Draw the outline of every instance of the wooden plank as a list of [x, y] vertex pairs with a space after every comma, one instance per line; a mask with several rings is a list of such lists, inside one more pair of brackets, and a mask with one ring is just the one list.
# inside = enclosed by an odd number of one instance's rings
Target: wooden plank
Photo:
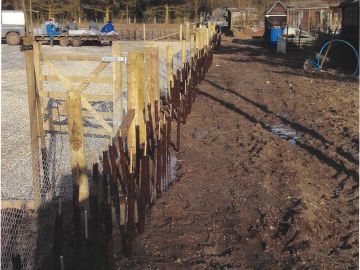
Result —
[[[38, 94], [42, 97], [46, 97], [47, 98], [63, 100], [67, 99], [67, 94], [66, 92], [54, 91], [45, 91], [41, 93]], [[102, 102], [100, 101], [107, 102], [112, 101], [113, 96], [111, 95], [107, 95], [89, 94], [82, 94], [81, 93], [82, 97], [84, 97], [89, 101], [97, 101]]]
[[111, 133], [113, 132], [113, 129], [108, 123], [102, 116], [102, 115], [95, 110], [84, 96], [81, 99], [81, 104], [99, 123], [104, 129]]
[[118, 135], [124, 138], [127, 136], [128, 132], [133, 121], [135, 116], [135, 109], [129, 109], [125, 117], [123, 122], [122, 123], [120, 129], [119, 127]]
[[63, 74], [62, 73], [53, 63], [47, 60], [45, 61], [44, 61], [50, 68], [52, 71], [60, 80], [65, 86], [68, 90], [71, 90], [72, 88], [72, 81]]
[[155, 41], [163, 39], [169, 37], [174, 36], [179, 34], [179, 32], [176, 32], [171, 34], [165, 35], [164, 36], [154, 39], [150, 40], [152, 41]]
[[[95, 78], [99, 76], [103, 70], [107, 67], [109, 63], [105, 62], [106, 63], [100, 63], [91, 73], [89, 77], [91, 78]], [[89, 82], [85, 82], [81, 84], [76, 88], [73, 90], [78, 91], [82, 92], [87, 88], [90, 83]]]
[[78, 199], [78, 203], [87, 210], [89, 210], [89, 188], [88, 179], [86, 171], [87, 169], [85, 155], [85, 145], [84, 136], [83, 121], [81, 104], [82, 104], [81, 98], [81, 94], [76, 91], [69, 91], [68, 94], [67, 106], [68, 112], [68, 127], [70, 144], [70, 148], [71, 168], [74, 181], [74, 189], [78, 188]]
[[36, 205], [35, 201], [31, 200], [6, 200], [2, 199], [1, 202], [1, 209], [25, 209], [32, 210], [37, 208]]
[[[46, 108], [47, 113], [51, 113], [52, 115], [61, 116], [67, 116], [67, 110], [65, 104], [63, 104], [59, 106], [59, 110], [58, 108]], [[106, 112], [96, 111], [105, 119], [113, 119], [113, 112]], [[94, 116], [88, 111], [82, 111], [83, 117], [89, 117], [94, 118]]]
[[[112, 63], [113, 67], [113, 115], [114, 113], [113, 119], [113, 123], [114, 129], [112, 130], [116, 131], [120, 125], [123, 117], [123, 108], [122, 103], [120, 99], [122, 94], [122, 78], [121, 69], [122, 65], [121, 62], [114, 62]], [[115, 42], [112, 46], [112, 55], [115, 57], [120, 57], [121, 55], [121, 48], [119, 43]]]
[[52, 114], [50, 115], [55, 115], [59, 116], [63, 115], [67, 115], [67, 111], [66, 102], [62, 103], [64, 104], [59, 105], [55, 108], [45, 108], [46, 112]]
[[[106, 136], [110, 136], [110, 138], [113, 134], [102, 128], [97, 128], [83, 127], [84, 133], [86, 135], [93, 135]], [[51, 131], [68, 133], [69, 130], [67, 126], [63, 125], [62, 126], [58, 125], [50, 125], [48, 121], [45, 121], [44, 124], [44, 129], [47, 131]]]
[[[76, 76], [67, 76], [67, 78], [74, 82], [89, 83], [108, 84], [113, 84], [113, 78], [111, 77], [96, 77]], [[60, 81], [60, 79], [55, 75], [41, 75], [40, 78], [41, 81]]]
[[[40, 164], [39, 153], [40, 153], [38, 137], [38, 113], [37, 108], [38, 104], [36, 98], [36, 87], [35, 72], [33, 56], [33, 52], [31, 50], [27, 50], [24, 52], [25, 62], [27, 83], [28, 103], [30, 122], [31, 153], [32, 163], [33, 190], [34, 194], [35, 207], [39, 206], [41, 202], [41, 195]], [[31, 36], [26, 36], [23, 40], [24, 45], [33, 45]]]
[[102, 56], [100, 55], [89, 55], [69, 54], [43, 54], [41, 60], [46, 61], [46, 60], [51, 61], [90, 61], [101, 62], [102, 60]]

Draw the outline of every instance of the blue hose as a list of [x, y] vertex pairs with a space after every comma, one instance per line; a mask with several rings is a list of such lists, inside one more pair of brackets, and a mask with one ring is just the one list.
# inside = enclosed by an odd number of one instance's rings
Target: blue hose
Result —
[[353, 76], [354, 76], [358, 73], [359, 69], [359, 56], [355, 48], [348, 42], [344, 40], [338, 39], [334, 39], [331, 41], [331, 40], [325, 43], [321, 49], [318, 55], [317, 59], [317, 63], [315, 63], [312, 61], [309, 62], [317, 69], [320, 70], [320, 58], [323, 51], [330, 43], [330, 42], [338, 42], [343, 43], [351, 47], [355, 54], [357, 59], [357, 65], [355, 71], [352, 75]]

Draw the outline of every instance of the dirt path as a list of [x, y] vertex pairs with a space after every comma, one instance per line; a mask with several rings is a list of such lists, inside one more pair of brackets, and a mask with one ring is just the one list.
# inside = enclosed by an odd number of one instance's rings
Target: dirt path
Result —
[[237, 44], [225, 40], [223, 49], [215, 55], [213, 65], [202, 84], [192, 113], [182, 131], [182, 146], [178, 164], [179, 179], [151, 210], [147, 221], [146, 232], [136, 238], [133, 258], [129, 260], [123, 259], [118, 263], [120, 269], [356, 269], [358, 261], [358, 103], [357, 82], [341, 81], [334, 77], [309, 75], [302, 71], [303, 56], [289, 60], [271, 55], [257, 45]]

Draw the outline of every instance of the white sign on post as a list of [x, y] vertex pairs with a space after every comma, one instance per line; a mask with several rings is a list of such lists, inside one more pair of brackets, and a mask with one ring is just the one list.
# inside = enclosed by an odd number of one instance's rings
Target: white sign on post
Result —
[[113, 56], [103, 56], [102, 59], [103, 62], [122, 62], [127, 63], [127, 57]]

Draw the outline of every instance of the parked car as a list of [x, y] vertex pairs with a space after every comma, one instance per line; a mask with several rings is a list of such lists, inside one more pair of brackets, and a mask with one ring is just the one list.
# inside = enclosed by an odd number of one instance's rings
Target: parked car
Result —
[[15, 46], [20, 44], [21, 40], [21, 39], [25, 34], [25, 19], [23, 11], [19, 10], [2, 10], [1, 13], [1, 25], [2, 39], [6, 39], [6, 43], [11, 46]]

